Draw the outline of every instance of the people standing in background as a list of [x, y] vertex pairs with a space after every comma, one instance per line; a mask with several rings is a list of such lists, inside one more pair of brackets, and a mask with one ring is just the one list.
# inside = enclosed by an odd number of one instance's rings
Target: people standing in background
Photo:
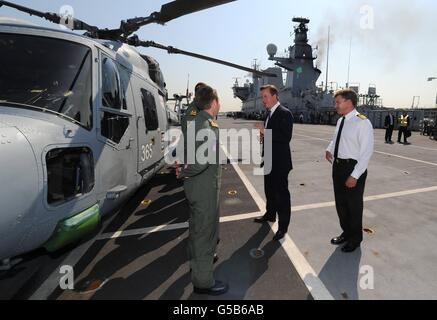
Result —
[[384, 127], [386, 128], [385, 139], [385, 143], [392, 143], [392, 136], [394, 128], [395, 120], [395, 118], [393, 112], [390, 111], [388, 115], [385, 118]]

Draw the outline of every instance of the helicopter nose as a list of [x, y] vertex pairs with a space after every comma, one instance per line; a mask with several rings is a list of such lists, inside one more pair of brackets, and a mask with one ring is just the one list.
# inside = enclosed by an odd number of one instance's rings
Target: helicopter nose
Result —
[[32, 211], [39, 197], [38, 174], [36, 158], [31, 146], [27, 139], [17, 128], [5, 125], [0, 122], [0, 259], [8, 258], [20, 254], [20, 243], [23, 238], [30, 230], [34, 218]]

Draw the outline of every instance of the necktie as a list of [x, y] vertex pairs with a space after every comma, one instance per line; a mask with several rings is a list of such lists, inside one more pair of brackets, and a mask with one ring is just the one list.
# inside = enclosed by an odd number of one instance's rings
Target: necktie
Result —
[[[264, 128], [266, 129], [271, 116], [271, 111], [268, 111], [268, 114], [266, 119], [265, 122]], [[264, 157], [264, 140], [262, 140], [262, 151], [261, 155], [263, 159]], [[261, 166], [262, 168], [264, 165], [264, 161], [262, 161]]]
[[265, 122], [265, 127], [266, 129], [271, 116], [271, 111], [268, 111], [268, 115]]
[[342, 119], [339, 130], [336, 141], [335, 145], [334, 158], [335, 159], [337, 159], [338, 155], [339, 146], [341, 135], [345, 120], [345, 117], [342, 117]]

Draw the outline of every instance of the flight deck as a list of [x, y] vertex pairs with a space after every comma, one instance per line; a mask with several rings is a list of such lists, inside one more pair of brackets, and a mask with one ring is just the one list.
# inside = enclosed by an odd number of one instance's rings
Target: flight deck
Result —
[[[286, 300], [437, 299], [437, 276], [434, 271], [437, 260], [437, 252], [434, 248], [437, 238], [436, 194], [437, 190], [437, 143], [414, 132], [409, 145], [384, 143], [384, 131], [375, 129], [375, 152], [370, 162], [364, 205], [364, 240], [360, 249], [350, 253], [342, 253], [340, 248], [330, 244], [330, 239], [341, 233], [335, 208], [330, 164], [324, 160], [324, 152], [334, 131], [332, 126], [295, 124], [291, 143], [294, 168], [288, 179], [292, 198], [292, 217], [288, 234], [281, 242], [271, 241], [278, 225], [262, 225], [254, 223], [252, 219], [264, 213], [263, 177], [252, 175], [254, 165], [244, 164], [244, 159], [222, 165], [223, 170], [220, 200], [220, 242], [217, 248], [219, 259], [215, 265], [215, 278], [229, 282], [230, 289], [226, 294], [217, 297], [193, 294], [187, 254], [188, 208], [181, 182], [176, 179], [172, 170], [166, 167], [159, 173], [115, 214], [105, 219], [100, 230], [81, 243], [57, 255], [49, 255], [40, 250], [26, 255], [25, 260], [10, 271], [0, 273], [0, 299], [97, 300], [101, 299], [166, 300], [170, 299], [191, 300], [215, 299], [238, 300]], [[61, 278], [60, 266], [71, 265], [74, 271], [74, 289], [61, 290], [59, 283]], [[220, 128], [252, 128], [255, 122], [239, 119], [219, 118]]]

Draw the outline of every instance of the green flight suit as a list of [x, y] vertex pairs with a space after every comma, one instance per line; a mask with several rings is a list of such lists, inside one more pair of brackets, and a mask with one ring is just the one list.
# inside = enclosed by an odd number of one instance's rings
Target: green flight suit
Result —
[[195, 150], [197, 153], [198, 148], [205, 143], [209, 146], [208, 150], [211, 151], [213, 156], [206, 161], [202, 162], [196, 157], [195, 162], [184, 167], [181, 172], [180, 178], [184, 179], [184, 184], [185, 194], [190, 208], [189, 229], [188, 250], [192, 272], [191, 273], [192, 281], [194, 286], [200, 288], [209, 288], [214, 285], [213, 268], [213, 259], [217, 244], [219, 219], [219, 197], [221, 181], [221, 167], [219, 161], [219, 129], [217, 124], [209, 114], [204, 111], [200, 111], [194, 120], [196, 136], [199, 131], [203, 129], [208, 129], [212, 136], [205, 141], [195, 141]]

